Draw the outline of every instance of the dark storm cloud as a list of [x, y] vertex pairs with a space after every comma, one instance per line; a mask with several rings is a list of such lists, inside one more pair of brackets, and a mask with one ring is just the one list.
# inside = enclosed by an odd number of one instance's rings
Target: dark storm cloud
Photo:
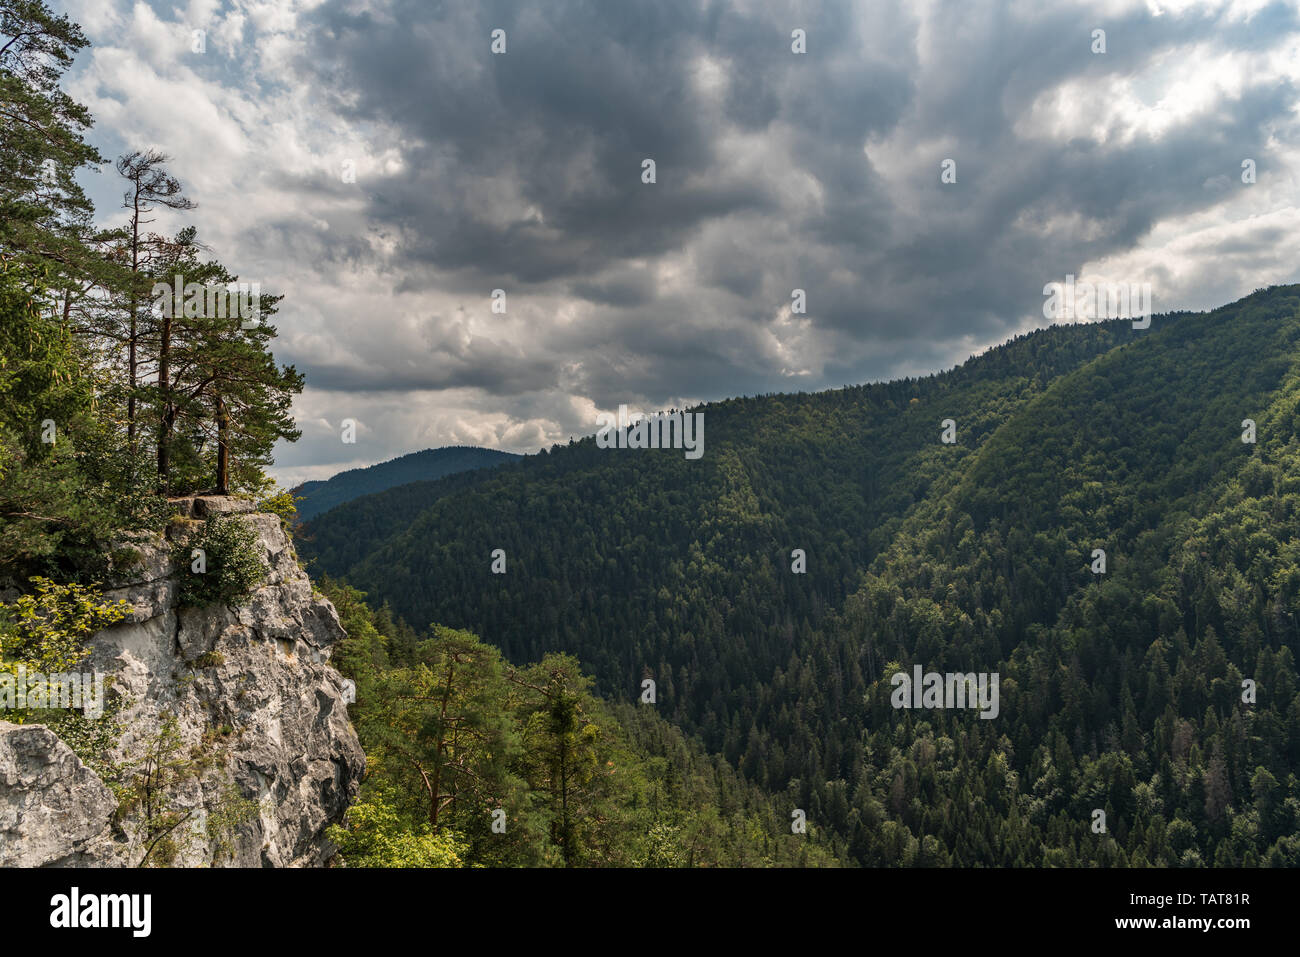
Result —
[[378, 364], [314, 363], [311, 371], [313, 388], [358, 393], [396, 393], [425, 390], [433, 391], [460, 388], [472, 388], [495, 394], [514, 395], [547, 388], [555, 383], [558, 363], [513, 357], [495, 351], [488, 355], [471, 355], [459, 360], [451, 360], [439, 355], [433, 363], [423, 358], [396, 364], [390, 359]]
[[[742, 212], [782, 215], [768, 185], [719, 176], [718, 118], [692, 85], [696, 62], [704, 55], [715, 58], [729, 85], [721, 117], [741, 130], [761, 131], [791, 113], [815, 154], [831, 146], [835, 154], [809, 160], [838, 196], [832, 219], [869, 206], [870, 171], [850, 139], [892, 124], [908, 84], [904, 72], [862, 59], [840, 72], [838, 94], [828, 98], [815, 64], [792, 62], [788, 25], [752, 20], [718, 6], [556, 3], [545, 6], [545, 23], [517, 22], [515, 12], [490, 5], [467, 11], [445, 9], [438, 20], [423, 4], [400, 4], [392, 16], [410, 29], [381, 29], [373, 18], [331, 11], [310, 60], [328, 66], [342, 108], [392, 121], [416, 142], [409, 179], [388, 185], [372, 206], [373, 215], [410, 233], [403, 252], [413, 261], [453, 270], [472, 265], [485, 274], [539, 282], [559, 275], [587, 279], [609, 263], [674, 250], [701, 224]], [[497, 223], [486, 220], [482, 203], [495, 184], [541, 212], [542, 222]], [[831, 6], [821, 21], [798, 18], [827, 56], [851, 57], [842, 12]], [[507, 30], [510, 46], [505, 56], [487, 55], [487, 36], [497, 25]], [[641, 160], [654, 158], [659, 182], [649, 189], [640, 183]], [[457, 181], [469, 178], [484, 187], [467, 193]], [[856, 229], [870, 227], [870, 216], [855, 218]]]
[[[1043, 285], [1086, 270], [1115, 281], [1152, 282], [1156, 308], [1212, 308], [1266, 284], [1298, 281], [1300, 123], [1295, 2], [1110, 0], [1105, 6], [1070, 0], [784, 3], [779, 0], [361, 0], [181, 5], [155, 0], [64, 0], [93, 36], [72, 92], [97, 114], [105, 151], [162, 144], [197, 201], [200, 236], [243, 278], [283, 294], [275, 353], [307, 374], [307, 389], [294, 406], [305, 433], [281, 477], [311, 478], [429, 446], [470, 442], [521, 451], [595, 431], [595, 414], [626, 402], [646, 409], [747, 393], [815, 389], [940, 369], [1043, 323]], [[105, 179], [91, 185], [102, 208], [117, 210], [121, 191]], [[338, 421], [359, 423], [358, 446], [340, 443]], [[208, 29], [208, 53], [191, 55], [193, 28]], [[490, 32], [507, 30], [508, 53], [490, 54]], [[806, 292], [807, 315], [790, 315], [792, 289]], [[657, 183], [641, 184], [641, 161], [657, 161]], [[793, 28], [806, 30], [807, 53], [790, 52]], [[1241, 161], [1256, 161], [1258, 184], [1242, 183]], [[944, 159], [957, 162], [957, 183], [939, 182]], [[1091, 53], [1093, 29], [1106, 30], [1106, 53]], [[492, 310], [493, 289], [509, 294], [508, 313]]]
[[[472, 385], [501, 396], [544, 387], [579, 389], [600, 401], [624, 388], [665, 396], [808, 388], [879, 376], [952, 354], [941, 342], [1004, 339], [1041, 305], [1041, 287], [1088, 262], [1129, 250], [1163, 221], [1213, 207], [1233, 192], [1242, 156], [1267, 164], [1269, 137], [1290, 138], [1296, 90], [1283, 83], [1246, 84], [1238, 100], [1214, 103], [1157, 135], [1051, 136], [1035, 128], [1060, 119], [1043, 95], [1069, 82], [1088, 83], [1097, 100], [1069, 106], [1109, 117], [1108, 83], [1133, 76], [1194, 43], [1211, 51], [1264, 49], [1298, 28], [1295, 8], [1275, 3], [1243, 23], [1214, 12], [1154, 15], [1143, 9], [1102, 21], [1086, 7], [953, 2], [934, 7], [924, 29], [906, 5], [667, 3], [433, 4], [404, 0], [357, 13], [349, 3], [328, 3], [312, 12], [314, 31], [302, 66], [338, 113], [394, 131], [374, 149], [401, 148], [402, 171], [364, 184], [366, 221], [396, 241], [386, 256], [335, 228], [315, 238], [322, 260], [372, 261], [393, 275], [394, 288], [481, 296], [500, 285], [519, 303], [534, 295], [575, 302], [587, 310], [575, 325], [530, 315], [532, 340], [573, 361], [521, 363], [478, 347], [438, 375], [390, 377], [393, 389], [412, 382]], [[809, 294], [808, 332], [832, 345], [810, 377], [789, 368], [767, 331], [797, 286]], [[344, 389], [381, 378], [345, 363], [315, 371], [315, 387]], [[793, 27], [807, 30], [808, 54], [789, 52]], [[489, 33], [506, 29], [508, 53], [489, 54]], [[643, 157], [657, 160], [657, 185], [639, 182]], [[958, 183], [940, 185], [939, 163], [957, 161]], [[1107, 29], [1107, 53], [1090, 53], [1092, 28]], [[682, 273], [666, 285], [656, 272], [663, 265]]]
[[624, 307], [643, 305], [653, 301], [655, 293], [655, 285], [652, 278], [643, 272], [635, 272], [624, 270], [603, 279], [592, 281], [575, 281], [572, 287], [573, 293], [581, 299], [601, 305]]

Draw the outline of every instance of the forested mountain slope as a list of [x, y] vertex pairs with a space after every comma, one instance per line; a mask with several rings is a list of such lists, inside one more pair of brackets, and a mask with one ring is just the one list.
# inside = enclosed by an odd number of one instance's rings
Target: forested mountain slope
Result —
[[[1300, 864], [1300, 712], [1294, 661], [1297, 601], [1297, 338], [1300, 334], [1300, 287], [1276, 287], [1210, 313], [1157, 317], [1145, 332], [1120, 322], [1037, 331], [939, 376], [812, 395], [767, 396], [705, 405], [706, 455], [693, 463], [674, 450], [600, 450], [588, 439], [439, 496], [403, 531], [375, 544], [363, 558], [321, 548], [318, 561], [414, 622], [468, 627], [518, 661], [561, 650], [578, 655], [610, 700], [632, 700], [644, 675], [659, 681], [658, 711], [734, 763], [748, 779], [791, 797], [834, 832], [847, 859], [865, 863], [1052, 864], [1080, 863]], [[892, 673], [923, 669], [1001, 674], [1001, 710], [994, 721], [966, 712], [896, 710], [890, 703]], [[351, 527], [347, 507], [311, 525], [317, 545]], [[807, 550], [808, 574], [792, 574], [790, 551]], [[940, 443], [940, 420], [956, 420], [957, 444]], [[490, 574], [492, 548], [507, 552], [507, 574]], [[1241, 441], [1245, 418], [1257, 422], [1258, 442]], [[1093, 573], [1094, 549], [1106, 550], [1106, 572]], [[1243, 679], [1255, 681], [1257, 701], [1243, 702]], [[1093, 831], [1095, 810], [1106, 812], [1107, 831]]]
[[[1300, 701], [1296, 695], [1297, 524], [1300, 290], [1288, 286], [1173, 324], [1062, 379], [987, 442], [948, 493], [917, 508], [851, 600], [818, 659], [799, 668], [800, 680], [833, 690], [840, 660], [880, 662], [860, 722], [868, 759], [852, 790], [865, 822], [880, 813], [909, 830], [882, 829], [886, 840], [844, 815], [857, 858], [885, 862], [904, 859], [913, 840], [919, 857], [963, 863], [1298, 864]], [[886, 676], [915, 662], [937, 671], [1001, 672], [1001, 716], [985, 723], [961, 713], [895, 711]], [[772, 695], [754, 719], [761, 729], [800, 699], [788, 686]], [[835, 737], [834, 710], [811, 719], [804, 741]], [[1241, 441], [1246, 418], [1256, 420], [1258, 442]], [[1106, 550], [1106, 573], [1091, 571], [1095, 548]], [[1104, 835], [1090, 828], [1096, 810], [1107, 815]], [[1243, 679], [1254, 681], [1255, 701], [1243, 702]]]
[[410, 453], [373, 466], [341, 472], [327, 480], [306, 482], [293, 489], [299, 520], [305, 521], [345, 502], [394, 487], [414, 482], [432, 480], [456, 473], [498, 465], [519, 458], [516, 454], [491, 449], [463, 446], [451, 446]]
[[[653, 621], [668, 610], [670, 632], [714, 635], [716, 609], [689, 599], [725, 595], [738, 628], [772, 616], [812, 620], [843, 599], [868, 561], [888, 542], [906, 510], [952, 473], [948, 463], [978, 446], [1005, 418], [1057, 376], [1134, 336], [1127, 323], [1047, 330], [1018, 340], [944, 375], [830, 392], [737, 399], [704, 406], [706, 453], [695, 462], [674, 450], [600, 450], [591, 438], [488, 472], [401, 487], [356, 501], [310, 523], [299, 536], [303, 551], [328, 574], [344, 576], [415, 624], [453, 619], [490, 638], [516, 661], [582, 642], [603, 660], [584, 655], [607, 693], [617, 672], [631, 693], [641, 678], [640, 631], [657, 644], [661, 630]], [[788, 574], [790, 549], [800, 547], [810, 556], [810, 574], [794, 581]], [[940, 419], [960, 419], [958, 448], [939, 445]], [[490, 551], [507, 551], [507, 575], [490, 575]], [[624, 637], [617, 650], [605, 640], [584, 641], [613, 627]]]
[[638, 866], [671, 867], [834, 866], [844, 855], [832, 853], [833, 834], [819, 825], [796, 830], [789, 795], [770, 795], [663, 719], [646, 702], [609, 704], [594, 697], [576, 659], [555, 654], [523, 667], [504, 663], [499, 651], [470, 634], [436, 626], [424, 637], [382, 611], [373, 611], [353, 587], [324, 580], [320, 585], [337, 609], [348, 636], [335, 655], [340, 671], [355, 682], [355, 703], [348, 711], [366, 750], [366, 778], [344, 824], [331, 831], [348, 866]]

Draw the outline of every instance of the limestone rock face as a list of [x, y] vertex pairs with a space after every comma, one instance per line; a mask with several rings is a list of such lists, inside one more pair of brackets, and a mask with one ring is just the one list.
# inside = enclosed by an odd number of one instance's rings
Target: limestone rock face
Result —
[[82, 865], [86, 846], [106, 829], [117, 804], [109, 790], [49, 729], [38, 725], [26, 726], [0, 721], [0, 866]]
[[[125, 794], [121, 808], [103, 782], [49, 731], [39, 726], [0, 725], [0, 864], [39, 865], [134, 866], [143, 859], [183, 866], [310, 866], [324, 864], [333, 853], [323, 829], [339, 820], [357, 792], [365, 758], [346, 712], [340, 675], [328, 665], [331, 647], [345, 635], [332, 604], [314, 592], [276, 515], [254, 512], [251, 504], [227, 497], [205, 496], [172, 500], [179, 513], [164, 536], [135, 537], [114, 547], [114, 575], [104, 583], [105, 600], [123, 600], [133, 609], [126, 620], [93, 636], [87, 670], [111, 675], [104, 718], [122, 729], [106, 761], [129, 772], [120, 779], [140, 781], [150, 763], [172, 763], [165, 788], [147, 803]], [[189, 568], [173, 565], [173, 548], [186, 543], [211, 515], [242, 522], [253, 528], [267, 573], [260, 587], [237, 604], [179, 608], [178, 580]], [[164, 827], [172, 829], [150, 849]]]

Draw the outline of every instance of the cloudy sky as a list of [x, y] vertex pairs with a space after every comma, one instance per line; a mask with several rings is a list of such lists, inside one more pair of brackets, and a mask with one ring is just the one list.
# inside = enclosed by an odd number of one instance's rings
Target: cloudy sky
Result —
[[[163, 150], [199, 208], [188, 215], [215, 256], [246, 280], [283, 294], [276, 354], [308, 375], [296, 407], [303, 440], [278, 452], [276, 475], [290, 484], [431, 446], [470, 444], [527, 452], [596, 430], [596, 414], [624, 404], [648, 410], [755, 392], [814, 390], [939, 370], [1045, 321], [1043, 286], [1069, 274], [1151, 284], [1156, 310], [1215, 307], [1261, 286], [1300, 280], [1300, 9], [1293, 2], [782, 2], [778, 0], [445, 0], [194, 0], [188, 4], [123, 0], [50, 0], [81, 24], [94, 45], [80, 55], [67, 87], [97, 118], [92, 139], [106, 157], [149, 145]], [[110, 166], [86, 181], [104, 220], [120, 219], [121, 189]], [[341, 421], [357, 421], [357, 444], [340, 442]], [[791, 313], [793, 289], [806, 290], [806, 313]], [[492, 289], [505, 290], [505, 314], [492, 312]], [[792, 52], [792, 30], [805, 31], [806, 53]], [[642, 183], [644, 159], [655, 160], [656, 183]], [[505, 31], [505, 53], [492, 53], [492, 31]], [[940, 181], [944, 160], [954, 161], [956, 183]], [[1242, 182], [1245, 159], [1254, 160], [1256, 183]]]

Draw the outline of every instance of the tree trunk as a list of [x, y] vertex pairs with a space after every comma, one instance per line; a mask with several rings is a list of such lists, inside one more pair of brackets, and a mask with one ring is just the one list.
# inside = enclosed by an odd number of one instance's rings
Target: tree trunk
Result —
[[567, 755], [567, 745], [562, 735], [561, 742], [560, 761], [561, 783], [562, 831], [562, 851], [566, 868], [571, 866], [570, 829], [568, 801], [567, 772], [568, 768]]
[[128, 359], [127, 433], [128, 447], [133, 454], [136, 450], [135, 425], [136, 401], [137, 359], [136, 342], [137, 338], [136, 303], [133, 295], [131, 306], [131, 314], [129, 328]]
[[229, 484], [229, 457], [228, 440], [229, 416], [224, 399], [218, 396], [216, 402], [216, 408], [218, 435], [217, 450], [217, 494], [222, 495], [228, 494]]
[[433, 831], [437, 834], [439, 826], [438, 819], [439, 813], [440, 785], [445, 739], [446, 717], [454, 680], [455, 662], [455, 655], [449, 655], [448, 662], [447, 684], [440, 707], [439, 731], [433, 775], [430, 821]]
[[138, 278], [139, 265], [140, 186], [138, 178], [134, 185], [135, 190], [132, 204], [132, 230], [131, 253], [132, 257], [128, 355], [128, 365], [127, 430], [128, 446], [133, 456], [136, 450], [136, 430], [135, 425], [136, 411], [137, 343], [138, 295], [135, 285]]
[[[170, 384], [170, 345], [172, 326], [172, 317], [163, 315], [160, 339], [158, 377], [160, 416], [157, 440], [157, 459], [158, 489], [163, 495], [167, 494], [169, 465], [170, 441], [174, 418], [174, 411], [172, 407]], [[222, 481], [219, 475], [218, 482]]]

